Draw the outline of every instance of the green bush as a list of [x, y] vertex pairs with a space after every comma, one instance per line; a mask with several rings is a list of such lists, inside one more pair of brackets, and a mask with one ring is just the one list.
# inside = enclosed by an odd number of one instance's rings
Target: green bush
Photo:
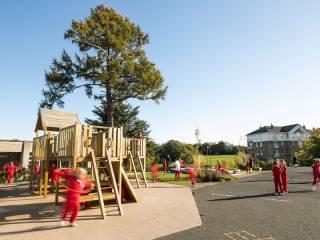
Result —
[[20, 169], [15, 173], [15, 182], [20, 182], [29, 180], [29, 175], [30, 177], [29, 170], [29, 169], [24, 167]]
[[[29, 180], [29, 169], [24, 167], [20, 169], [16, 172], [15, 171], [14, 178], [14, 182], [18, 182], [27, 181]], [[5, 172], [2, 172], [0, 176], [0, 183], [7, 183], [6, 174]]]
[[258, 160], [260, 161], [256, 161], [255, 166], [256, 170], [257, 169], [261, 167], [263, 171], [264, 170], [271, 170], [273, 166], [273, 162], [275, 161], [271, 160]]
[[302, 142], [302, 147], [299, 151], [297, 155], [297, 158], [299, 165], [306, 166], [311, 166], [313, 163], [313, 159], [317, 157], [320, 157], [320, 128], [319, 128], [312, 130], [310, 137], [306, 139], [306, 140]]

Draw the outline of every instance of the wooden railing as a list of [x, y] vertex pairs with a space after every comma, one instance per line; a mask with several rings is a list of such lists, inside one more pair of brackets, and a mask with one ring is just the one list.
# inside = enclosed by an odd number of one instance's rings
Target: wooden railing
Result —
[[33, 138], [33, 144], [32, 155], [34, 160], [45, 160], [46, 158], [46, 151], [47, 139], [47, 135], [43, 135], [43, 136]]

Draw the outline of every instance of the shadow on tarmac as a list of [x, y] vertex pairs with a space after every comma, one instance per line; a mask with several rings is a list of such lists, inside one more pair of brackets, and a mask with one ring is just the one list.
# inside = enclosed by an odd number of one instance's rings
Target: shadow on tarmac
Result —
[[[237, 196], [225, 198], [211, 199], [210, 199], [206, 201], [212, 202], [227, 201], [234, 200], [251, 199], [255, 198], [272, 197], [270, 196], [274, 197], [275, 196], [274, 193], [266, 193], [262, 194], [253, 195], [243, 196]], [[289, 194], [302, 193], [310, 193], [314, 191], [310, 190], [302, 190], [300, 191], [289, 191]]]

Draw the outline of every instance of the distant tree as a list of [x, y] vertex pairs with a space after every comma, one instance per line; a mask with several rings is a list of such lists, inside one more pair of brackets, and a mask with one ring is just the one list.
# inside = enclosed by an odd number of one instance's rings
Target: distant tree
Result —
[[162, 144], [162, 145], [158, 152], [161, 158], [165, 158], [167, 159], [169, 154], [171, 160], [174, 161], [180, 158], [187, 163], [192, 163], [193, 161], [193, 155], [197, 154], [197, 149], [191, 144], [187, 144], [180, 142], [176, 140], [171, 140], [166, 143]]
[[200, 145], [200, 152], [204, 155], [213, 154], [211, 155], [216, 155], [216, 154], [220, 155], [224, 155], [228, 154], [232, 155], [237, 153], [238, 149], [237, 150], [237, 146], [234, 145], [223, 141], [219, 141], [218, 143], [206, 142]]
[[[113, 113], [114, 111], [114, 126], [123, 126], [123, 133], [125, 137], [134, 137], [138, 133], [142, 133], [144, 137], [148, 137], [150, 132], [149, 127], [151, 126], [147, 122], [138, 118], [139, 111], [139, 107], [133, 107], [129, 104], [123, 103], [118, 103], [114, 105]], [[96, 115], [97, 119], [85, 119], [85, 122], [88, 124], [100, 126], [101, 125], [103, 126], [108, 125], [107, 112], [105, 108], [106, 104], [101, 104], [100, 106], [95, 108], [92, 112]]]
[[164, 99], [167, 89], [160, 71], [156, 69], [155, 64], [149, 61], [142, 47], [149, 42], [149, 35], [141, 31], [140, 27], [131, 22], [119, 14], [114, 10], [99, 4], [96, 8], [91, 10], [91, 14], [82, 21], [72, 21], [71, 28], [65, 32], [64, 38], [70, 40], [75, 44], [78, 49], [73, 59], [65, 50], [62, 53], [61, 59], [54, 59], [49, 71], [45, 71], [46, 87], [43, 91], [43, 99], [40, 106], [51, 108], [56, 104], [60, 107], [64, 106], [63, 96], [73, 93], [77, 89], [84, 88], [86, 95], [100, 101], [104, 107], [99, 109], [105, 111], [105, 122], [109, 125], [113, 124], [114, 112], [119, 105], [130, 99], [147, 100], [152, 100], [158, 103], [160, 100]]
[[310, 166], [313, 162], [313, 159], [317, 157], [320, 157], [320, 128], [316, 128], [318, 129], [313, 129], [309, 138], [308, 138], [302, 143], [302, 147], [299, 151], [297, 155], [298, 162], [302, 165]]
[[155, 141], [150, 138], [147, 138], [147, 147], [146, 145], [147, 153], [147, 168], [150, 169], [152, 163], [156, 163], [154, 162], [160, 163], [160, 158], [158, 154], [159, 151], [161, 147], [161, 145], [157, 144]]

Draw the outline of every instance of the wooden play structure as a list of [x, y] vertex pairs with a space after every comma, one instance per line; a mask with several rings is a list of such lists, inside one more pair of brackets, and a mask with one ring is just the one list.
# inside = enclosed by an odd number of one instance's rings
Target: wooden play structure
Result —
[[[89, 194], [80, 196], [80, 201], [98, 201], [101, 209], [102, 218], [106, 218], [104, 200], [115, 200], [121, 216], [123, 212], [121, 201], [121, 192], [126, 192], [126, 200], [137, 202], [138, 199], [132, 184], [128, 176], [133, 170], [135, 182], [139, 188], [142, 180], [146, 188], [148, 187], [145, 174], [146, 162], [146, 140], [143, 138], [124, 138], [122, 128], [86, 125], [81, 124], [77, 115], [73, 113], [68, 113], [46, 109], [40, 109], [35, 130], [36, 136], [33, 140], [33, 155], [31, 165], [30, 189], [34, 192], [36, 183], [40, 195], [46, 197], [49, 189], [54, 190], [55, 194], [55, 202], [58, 203], [59, 197], [64, 195], [61, 188], [57, 185], [50, 184], [49, 173], [50, 167], [54, 164], [59, 168], [71, 168], [84, 167], [88, 172], [88, 177], [92, 179], [94, 187], [93, 191]], [[37, 177], [33, 175], [33, 170], [36, 163], [40, 164], [40, 173]]]

